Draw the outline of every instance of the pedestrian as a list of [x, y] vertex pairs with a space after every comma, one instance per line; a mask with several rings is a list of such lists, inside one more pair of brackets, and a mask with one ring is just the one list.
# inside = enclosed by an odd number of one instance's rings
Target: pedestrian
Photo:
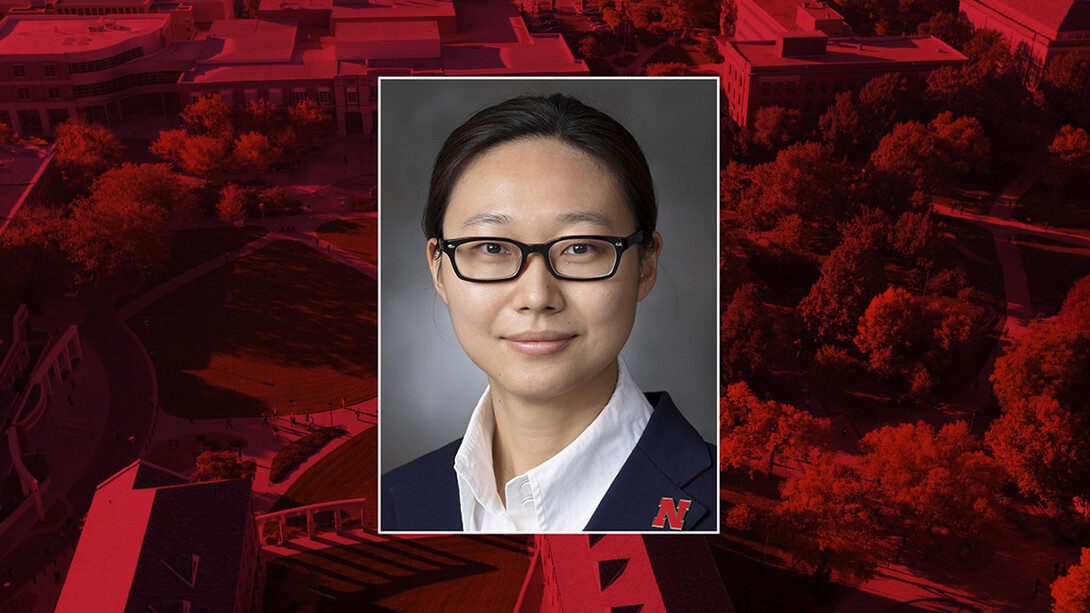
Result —
[[278, 428], [275, 426], [274, 425], [272, 429], [273, 431], [273, 435], [275, 439], [278, 435]]
[[1035, 600], [1037, 597], [1039, 592], [1040, 580], [1038, 579], [1036, 584], [1035, 585], [1031, 594], [1031, 600]]
[[70, 406], [74, 406], [74, 404], [72, 398], [72, 394], [70, 393], [67, 397], [67, 401]]
[[346, 154], [343, 159], [344, 159], [344, 164], [347, 165], [348, 165], [348, 159]]
[[355, 417], [356, 421], [359, 421], [359, 411], [358, 407], [356, 408], [354, 408]]
[[240, 448], [237, 453], [238, 454], [238, 458], [240, 462], [243, 460], [242, 452]]
[[1043, 226], [1045, 230], [1048, 230], [1049, 228], [1049, 222], [1046, 221]]
[[1053, 572], [1054, 570], [1054, 576], [1058, 576], [1059, 575], [1060, 563], [1058, 560], [1056, 563], [1055, 561]]
[[327, 244], [327, 253], [330, 253], [331, 251], [331, 246], [328, 242]]
[[320, 247], [319, 240], [316, 236], [315, 240], [315, 244], [316, 248]]
[[268, 425], [268, 417], [267, 412], [263, 411], [262, 416], [263, 425]]
[[275, 407], [273, 407], [272, 410], [274, 419], [277, 418], [278, 418], [278, 409]]
[[55, 583], [60, 583], [60, 574], [59, 570], [55, 570], [53, 574], [55, 581]]
[[227, 418], [226, 421], [226, 429], [233, 429], [232, 420], [231, 418]]
[[843, 427], [841, 432], [842, 438], [846, 438], [847, 432], [847, 428], [845, 427]]
[[296, 415], [292, 414], [290, 420], [290, 422], [293, 427], [297, 425]]
[[122, 437], [121, 438], [121, 433], [119, 428], [118, 428], [116, 429], [115, 430], [115, 437], [117, 441], [121, 441]]

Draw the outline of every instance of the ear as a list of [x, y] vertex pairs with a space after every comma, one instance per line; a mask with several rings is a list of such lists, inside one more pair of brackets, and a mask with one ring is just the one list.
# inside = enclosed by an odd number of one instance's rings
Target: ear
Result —
[[649, 249], [641, 249], [640, 254], [640, 276], [639, 280], [637, 300], [641, 301], [648, 295], [655, 284], [657, 276], [657, 267], [662, 248], [662, 238], [660, 232], [653, 232], [653, 246]]
[[428, 240], [426, 248], [428, 263], [435, 289], [442, 300], [447, 304], [447, 300], [441, 274], [442, 254], [439, 248], [439, 243], [437, 239], [433, 238]]

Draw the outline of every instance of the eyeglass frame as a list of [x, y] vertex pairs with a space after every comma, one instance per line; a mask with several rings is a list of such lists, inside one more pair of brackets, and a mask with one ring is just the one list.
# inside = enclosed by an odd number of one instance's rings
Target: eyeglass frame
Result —
[[[452, 268], [458, 278], [468, 282], [479, 283], [495, 283], [511, 281], [518, 278], [524, 271], [529, 255], [536, 253], [541, 254], [548, 270], [553, 277], [560, 280], [581, 282], [605, 280], [614, 276], [619, 268], [623, 253], [629, 248], [642, 242], [645, 233], [642, 229], [626, 237], [591, 235], [575, 235], [559, 237], [545, 243], [535, 244], [528, 244], [508, 238], [494, 237], [467, 237], [455, 239], [435, 238], [438, 242], [438, 248], [450, 258]], [[586, 278], [569, 277], [559, 274], [553, 267], [549, 254], [551, 247], [559, 242], [577, 239], [591, 239], [609, 242], [617, 250], [613, 266], [609, 273], [598, 277]], [[518, 247], [522, 257], [518, 268], [511, 276], [498, 279], [475, 279], [463, 275], [459, 269], [454, 254], [459, 245], [478, 241], [493, 241], [509, 243]]]

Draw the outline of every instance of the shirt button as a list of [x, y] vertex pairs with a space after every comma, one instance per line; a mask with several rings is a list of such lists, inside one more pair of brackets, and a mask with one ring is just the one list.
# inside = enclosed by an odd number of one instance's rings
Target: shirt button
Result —
[[527, 481], [528, 482], [524, 482], [521, 486], [521, 489], [525, 494], [530, 495], [532, 494], [532, 488], [531, 484]]

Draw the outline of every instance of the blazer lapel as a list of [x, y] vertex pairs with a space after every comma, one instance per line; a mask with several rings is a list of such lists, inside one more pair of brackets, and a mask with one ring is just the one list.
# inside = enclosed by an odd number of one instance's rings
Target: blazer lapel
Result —
[[[639, 531], [689, 529], [697, 525], [710, 511], [681, 488], [713, 465], [707, 444], [679, 413], [666, 393], [646, 394], [655, 410], [640, 440], [586, 526], [586, 531]], [[674, 525], [675, 518], [680, 525]]]

